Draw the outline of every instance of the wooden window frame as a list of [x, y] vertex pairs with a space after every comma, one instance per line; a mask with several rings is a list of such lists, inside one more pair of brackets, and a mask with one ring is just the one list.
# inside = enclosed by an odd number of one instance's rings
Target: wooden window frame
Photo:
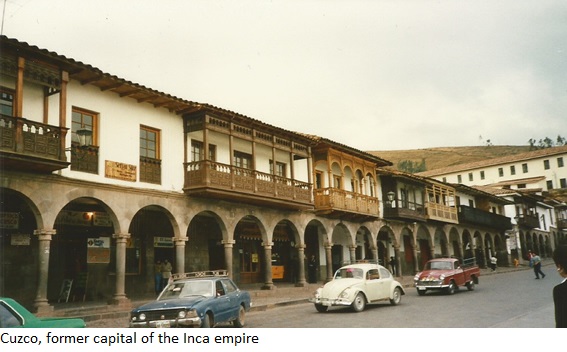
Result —
[[[82, 115], [91, 116], [92, 118], [92, 124], [85, 126], [85, 123], [81, 117], [81, 126], [78, 128], [90, 127], [92, 133], [92, 137], [91, 146], [98, 146], [98, 130], [100, 115], [99, 113], [79, 107], [74, 106], [72, 107], [71, 130], [71, 135], [76, 134], [77, 128], [75, 128], [76, 125], [74, 121], [74, 114], [77, 113]], [[72, 136], [72, 143], [78, 143], [74, 141]]]
[[[140, 156], [152, 159], [161, 160], [161, 130], [144, 125], [140, 125], [140, 131], [144, 130], [144, 131], [148, 132], [155, 133], [156, 138], [155, 139], [155, 157], [153, 157], [146, 155], [142, 155], [141, 150], [142, 152], [142, 147], [140, 143], [140, 147]], [[143, 148], [146, 150], [150, 150], [152, 149], [147, 148]], [[142, 137], [140, 135], [140, 142], [141, 142]]]

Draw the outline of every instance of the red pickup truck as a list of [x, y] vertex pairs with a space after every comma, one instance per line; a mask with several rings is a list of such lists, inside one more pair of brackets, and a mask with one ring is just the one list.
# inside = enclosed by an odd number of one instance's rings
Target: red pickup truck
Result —
[[423, 271], [416, 274], [414, 278], [414, 284], [420, 297], [430, 290], [441, 290], [449, 294], [453, 294], [461, 286], [466, 286], [468, 290], [472, 291], [478, 283], [480, 272], [480, 268], [474, 263], [474, 258], [465, 260], [463, 264], [456, 258], [441, 258], [428, 261], [425, 266]]

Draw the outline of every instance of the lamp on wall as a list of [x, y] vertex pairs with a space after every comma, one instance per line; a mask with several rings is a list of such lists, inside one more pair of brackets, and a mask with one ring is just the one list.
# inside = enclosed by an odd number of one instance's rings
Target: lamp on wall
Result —
[[92, 145], [92, 139], [93, 133], [90, 129], [82, 127], [75, 132], [76, 133], [80, 148], [81, 147], [87, 147], [91, 145]]
[[395, 193], [392, 191], [388, 191], [386, 195], [387, 195], [388, 203], [392, 207], [394, 207]]

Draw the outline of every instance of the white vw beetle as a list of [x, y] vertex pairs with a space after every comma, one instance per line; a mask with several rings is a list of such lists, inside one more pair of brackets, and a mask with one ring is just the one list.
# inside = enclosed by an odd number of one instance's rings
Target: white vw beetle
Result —
[[389, 271], [381, 265], [368, 263], [346, 265], [336, 271], [333, 280], [327, 283], [322, 287], [318, 288], [313, 297], [308, 300], [314, 304], [317, 312], [326, 312], [330, 306], [351, 306], [356, 313], [364, 310], [366, 304], [385, 300], [389, 300], [392, 305], [398, 305], [401, 301], [401, 297], [405, 292], [401, 284], [395, 280]]

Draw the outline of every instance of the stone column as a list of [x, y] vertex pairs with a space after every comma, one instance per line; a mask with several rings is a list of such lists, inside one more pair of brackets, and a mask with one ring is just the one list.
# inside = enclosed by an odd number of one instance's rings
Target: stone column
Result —
[[356, 263], [356, 245], [351, 245], [350, 247], [349, 245], [350, 262], [352, 264]]
[[398, 246], [394, 246], [394, 254], [396, 261], [396, 266], [395, 264], [396, 270], [396, 276], [402, 276], [401, 271], [401, 264], [400, 251], [400, 247]]
[[52, 236], [56, 234], [56, 230], [52, 229], [39, 229], [34, 231], [34, 235], [38, 237], [39, 244], [38, 273], [38, 284], [36, 297], [34, 303], [34, 308], [36, 313], [43, 313], [52, 311], [53, 307], [48, 303], [47, 294], [49, 268], [50, 252], [50, 243], [52, 239]]
[[325, 282], [329, 282], [331, 281], [333, 277], [332, 258], [332, 251], [331, 251], [333, 244], [329, 242], [328, 241], [325, 245], [326, 265], [327, 270], [326, 271], [327, 275], [326, 276]]
[[175, 264], [174, 273], [178, 273], [180, 274], [185, 273], [185, 251], [186, 243], [188, 239], [188, 237], [179, 237], [177, 238], [173, 238], [174, 243], [175, 247]]
[[415, 273], [419, 272], [418, 263], [417, 247], [417, 243], [414, 242], [413, 251], [412, 256], [413, 254], [414, 268], [414, 273]]
[[372, 247], [374, 248], [371, 248], [372, 256], [372, 258], [377, 264], [379, 259], [378, 256], [378, 249], [376, 247]]
[[228, 275], [232, 280], [233, 278], [233, 247], [236, 241], [232, 240], [223, 240], [222, 243], [224, 247], [225, 266], [227, 271], [228, 271]]
[[126, 261], [126, 246], [128, 239], [132, 236], [128, 233], [121, 233], [119, 234], [114, 234], [112, 235], [116, 242], [116, 266], [115, 270], [116, 274], [115, 293], [113, 297], [109, 300], [108, 304], [122, 306], [126, 306], [130, 305], [130, 300], [126, 297], [125, 290], [125, 283]]
[[303, 287], [307, 285], [305, 274], [305, 255], [304, 251], [306, 246], [305, 244], [298, 244], [296, 246], [298, 253], [298, 257], [297, 262], [298, 260], [298, 266], [297, 271], [298, 269], [298, 282], [294, 285], [297, 287]]
[[271, 263], [272, 250], [273, 242], [267, 243], [264, 242], [262, 245], [263, 245], [265, 253], [265, 266], [264, 264], [265, 276], [264, 285], [260, 288], [263, 290], [272, 290], [276, 288], [273, 283], [272, 278], [272, 261]]

